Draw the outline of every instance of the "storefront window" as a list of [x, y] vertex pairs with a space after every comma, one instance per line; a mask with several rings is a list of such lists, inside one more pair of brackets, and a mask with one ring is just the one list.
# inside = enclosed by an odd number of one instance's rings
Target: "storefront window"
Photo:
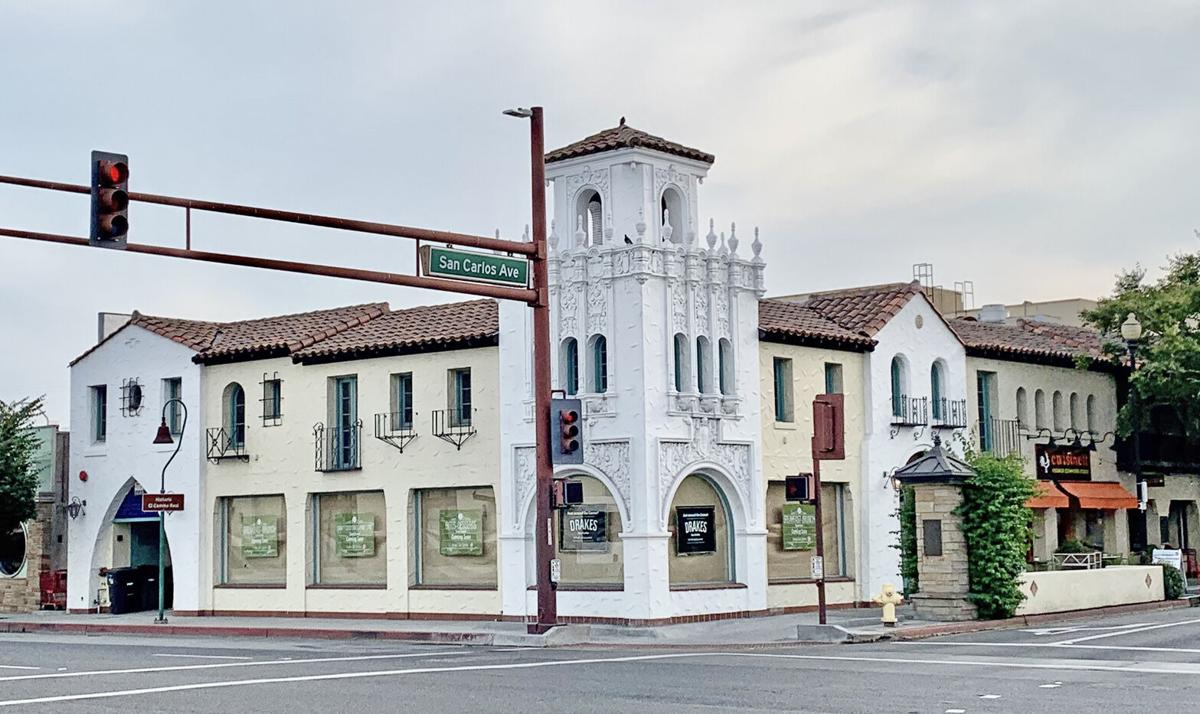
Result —
[[287, 537], [285, 503], [282, 495], [221, 498], [218, 502], [218, 522], [219, 546], [217, 581], [222, 584], [237, 585], [286, 585]]
[[668, 518], [668, 529], [671, 533], [669, 560], [670, 585], [682, 585], [731, 582], [733, 578], [732, 543], [728, 516], [724, 498], [705, 477], [693, 475], [685, 478], [675, 494]]
[[413, 494], [414, 557], [410, 559], [410, 581], [417, 585], [481, 587], [495, 587], [497, 583], [496, 505], [493, 489], [489, 487], [420, 490]]
[[[785, 501], [785, 486], [783, 482], [770, 482], [767, 489], [767, 553], [768, 579], [774, 581], [811, 578], [811, 556], [815, 555], [815, 511], [813, 506]], [[824, 567], [826, 577], [846, 576], [851, 571], [849, 539], [853, 531], [846, 515], [853, 512], [848, 502], [850, 494], [842, 483], [823, 483], [821, 487], [824, 552]]]
[[562, 566], [561, 585], [623, 585], [623, 544], [619, 536], [622, 529], [621, 519], [615, 500], [603, 483], [594, 478], [579, 476], [570, 479], [582, 483], [584, 494], [583, 503], [557, 511], [558, 541], [558, 555]]
[[386, 554], [387, 525], [384, 494], [378, 491], [314, 494], [312, 502], [312, 519], [316, 556], [313, 560], [312, 583], [324, 585], [386, 585]]

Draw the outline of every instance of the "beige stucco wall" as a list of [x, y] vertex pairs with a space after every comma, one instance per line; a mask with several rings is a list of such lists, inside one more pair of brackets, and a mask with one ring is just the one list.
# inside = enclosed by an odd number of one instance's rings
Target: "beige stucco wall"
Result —
[[1020, 589], [1026, 598], [1016, 611], [1017, 616], [1086, 609], [1101, 607], [1164, 600], [1164, 590], [1161, 566], [1114, 566], [1095, 570], [1068, 570], [1027, 573], [1020, 578]]
[[[369, 613], [404, 612], [495, 614], [500, 612], [499, 590], [409, 590], [410, 529], [409, 504], [414, 489], [488, 485], [495, 490], [499, 508], [499, 475], [498, 350], [492, 347], [387, 357], [303, 366], [284, 358], [207, 367], [203, 398], [207, 414], [219, 415], [225, 385], [237, 380], [246, 391], [246, 447], [249, 463], [231, 460], [205, 464], [203, 575], [209, 584], [207, 609]], [[310, 588], [312, 559], [310, 494], [322, 492], [383, 490], [386, 507], [386, 589]], [[284, 494], [287, 532], [286, 588], [215, 587], [216, 548], [215, 529], [217, 501], [222, 496]], [[327, 384], [330, 377], [357, 375], [358, 415], [362, 421], [361, 470], [323, 473], [315, 470], [313, 425], [328, 422]], [[448, 369], [471, 368], [473, 421], [478, 433], [464, 443], [461, 449], [432, 435], [432, 411], [447, 408]], [[390, 411], [391, 374], [408, 372], [413, 374], [414, 429], [419, 435], [401, 451], [374, 437], [374, 414]], [[282, 424], [263, 427], [260, 381], [277, 373], [282, 382]]]
[[[824, 483], [844, 483], [849, 492], [847, 520], [852, 524], [859, 523], [862, 500], [859, 496], [864, 418], [863, 377], [864, 359], [861, 353], [766, 342], [759, 343], [763, 471], [765, 481], [781, 481], [788, 475], [811, 471], [812, 397], [825, 391], [825, 363], [842, 364], [845, 405], [845, 460], [821, 462], [821, 478]], [[775, 356], [792, 360], [793, 422], [775, 421], [773, 363]], [[777, 584], [768, 586], [768, 606], [772, 608], [816, 605], [816, 587], [811, 584]], [[856, 601], [853, 581], [828, 584], [827, 598], [830, 603], [848, 603]], [[860, 551], [859, 528], [847, 526], [847, 559], [851, 576]], [[769, 579], [784, 578], [783, 574], [767, 572]]]

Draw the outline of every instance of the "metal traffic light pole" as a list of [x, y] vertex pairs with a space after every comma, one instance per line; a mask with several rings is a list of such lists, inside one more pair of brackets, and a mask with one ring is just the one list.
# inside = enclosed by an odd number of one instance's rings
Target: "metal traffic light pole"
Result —
[[[537, 107], [504, 112], [508, 115], [531, 119], [532, 243], [344, 218], [128, 191], [127, 200], [184, 208], [187, 231], [186, 248], [131, 244], [105, 246], [136, 253], [443, 291], [524, 302], [533, 309], [536, 478], [536, 543], [538, 610], [537, 623], [528, 625], [531, 632], [543, 633], [557, 624], [555, 592], [550, 580], [550, 565], [554, 555], [551, 501], [553, 470], [550, 454], [550, 316], [547, 255], [543, 108]], [[253, 256], [191, 250], [191, 213], [196, 210], [417, 240], [418, 248], [421, 241], [489, 250], [525, 257], [531, 262], [533, 287], [510, 287], [434, 277], [299, 262]], [[89, 246], [89, 238], [0, 227], [0, 236], [75, 246]], [[90, 194], [93, 186], [0, 175], [0, 183], [62, 192]], [[545, 523], [545, 537], [539, 532]]]

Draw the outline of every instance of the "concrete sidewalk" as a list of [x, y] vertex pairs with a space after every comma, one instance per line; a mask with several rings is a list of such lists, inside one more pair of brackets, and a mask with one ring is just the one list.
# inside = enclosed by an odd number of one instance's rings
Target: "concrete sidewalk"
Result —
[[369, 639], [468, 645], [548, 647], [575, 645], [666, 648], [782, 646], [803, 643], [849, 643], [896, 639], [910, 639], [1031, 625], [1098, 616], [1200, 605], [1200, 598], [1193, 597], [1180, 600], [998, 620], [947, 623], [913, 619], [908, 605], [900, 609], [901, 622], [895, 628], [881, 626], [876, 609], [829, 610], [827, 625], [819, 625], [816, 613], [768, 616], [649, 627], [606, 625], [563, 625], [544, 635], [529, 635], [523, 622], [255, 617], [170, 617], [167, 624], [154, 624], [155, 612], [83, 615], [52, 611], [0, 616], [0, 633], [31, 633], [116, 634], [311, 639]]

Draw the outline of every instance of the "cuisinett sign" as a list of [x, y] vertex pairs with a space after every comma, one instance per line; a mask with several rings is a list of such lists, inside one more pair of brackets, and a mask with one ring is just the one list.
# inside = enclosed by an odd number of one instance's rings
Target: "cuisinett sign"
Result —
[[1040, 479], [1070, 481], [1086, 481], [1091, 480], [1090, 452], [1088, 448], [1077, 446], [1037, 444], [1035, 448], [1036, 477]]

